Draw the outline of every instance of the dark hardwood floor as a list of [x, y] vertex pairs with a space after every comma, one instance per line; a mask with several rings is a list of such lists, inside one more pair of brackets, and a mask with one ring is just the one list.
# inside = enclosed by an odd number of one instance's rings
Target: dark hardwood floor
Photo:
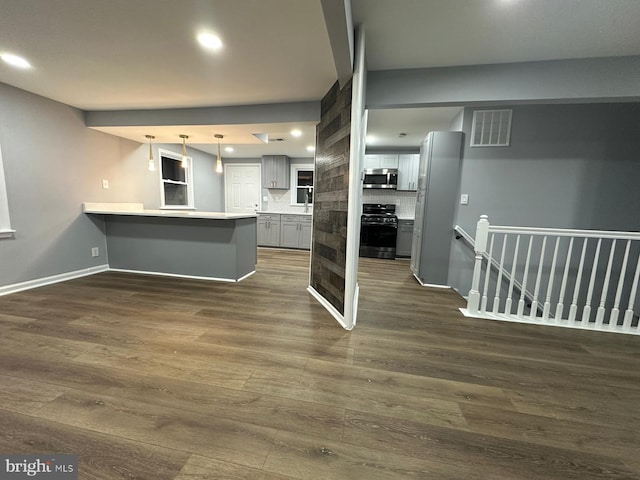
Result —
[[452, 291], [419, 287], [410, 274], [407, 261], [362, 260], [360, 267], [360, 308], [357, 327], [348, 333], [307, 293], [309, 253], [261, 248], [257, 273], [238, 285], [115, 273], [106, 273], [0, 297], [0, 453], [77, 453], [80, 458], [80, 479], [265, 479], [530, 479], [640, 479], [640, 337], [467, 319], [458, 312], [464, 301]]

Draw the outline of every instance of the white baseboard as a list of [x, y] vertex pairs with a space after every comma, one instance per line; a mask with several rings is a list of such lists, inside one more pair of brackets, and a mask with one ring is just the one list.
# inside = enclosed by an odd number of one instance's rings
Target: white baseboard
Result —
[[255, 270], [238, 279], [231, 279], [211, 277], [192, 276], [176, 274], [120, 269], [112, 269], [106, 264], [51, 276], [14, 284], [0, 286], [0, 296], [11, 294], [48, 285], [108, 271], [130, 273], [147, 275], [164, 276], [211, 281], [232, 282], [237, 283], [247, 278], [256, 273]]
[[349, 328], [345, 322], [344, 316], [325, 298], [311, 286], [307, 286], [307, 291], [330, 313], [345, 330], [352, 330], [353, 326]]
[[179, 278], [199, 280], [213, 281], [226, 282], [236, 283], [241, 281], [254, 274], [255, 270], [246, 275], [238, 279], [220, 278], [216, 277], [196, 276], [191, 275], [177, 274], [161, 272], [145, 271], [125, 269], [109, 268], [108, 270], [112, 272], [128, 273], [145, 275], [156, 276]]
[[414, 277], [418, 282], [421, 286], [426, 287], [437, 288], [448, 289], [452, 289], [453, 287], [446, 285], [434, 284], [424, 283], [420, 280], [416, 274], [413, 274]]
[[14, 284], [0, 286], [0, 296], [40, 287], [86, 276], [104, 272], [110, 268], [106, 264], [65, 273]]

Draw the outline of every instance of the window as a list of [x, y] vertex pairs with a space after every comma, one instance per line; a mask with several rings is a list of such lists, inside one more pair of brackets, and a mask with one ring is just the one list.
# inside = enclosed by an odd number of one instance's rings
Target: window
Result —
[[311, 205], [313, 202], [314, 170], [306, 166], [292, 166], [292, 172], [293, 188], [291, 188], [291, 196], [292, 194], [291, 203], [293, 205]]
[[182, 168], [182, 157], [180, 154], [160, 149], [159, 152], [160, 161], [161, 189], [161, 208], [174, 209], [185, 209], [194, 208], [193, 193], [193, 176], [192, 159], [187, 156], [187, 168]]
[[2, 159], [2, 153], [0, 148], [0, 238], [8, 238], [13, 236], [14, 232], [11, 228], [9, 214], [8, 203], [8, 199]]

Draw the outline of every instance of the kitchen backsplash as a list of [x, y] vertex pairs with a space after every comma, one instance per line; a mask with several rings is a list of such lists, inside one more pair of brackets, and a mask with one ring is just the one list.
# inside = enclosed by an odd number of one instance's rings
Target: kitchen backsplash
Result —
[[367, 189], [363, 191], [363, 203], [371, 203], [392, 204], [396, 204], [396, 215], [401, 218], [414, 218], [415, 214], [415, 210], [416, 192], [396, 191], [372, 190]]
[[[396, 191], [372, 190], [363, 190], [363, 203], [373, 203], [396, 204], [396, 215], [401, 218], [414, 218], [415, 206], [416, 192]], [[268, 199], [262, 206], [262, 211], [286, 213], [304, 213], [304, 206], [291, 205], [291, 195], [290, 190], [263, 189]], [[309, 212], [312, 212], [312, 205], [309, 205]]]
[[[269, 199], [265, 202], [263, 202], [262, 211], [285, 213], [304, 213], [304, 206], [291, 205], [291, 191], [289, 190], [263, 189], [264, 195]], [[312, 212], [312, 205], [309, 205], [308, 212]]]

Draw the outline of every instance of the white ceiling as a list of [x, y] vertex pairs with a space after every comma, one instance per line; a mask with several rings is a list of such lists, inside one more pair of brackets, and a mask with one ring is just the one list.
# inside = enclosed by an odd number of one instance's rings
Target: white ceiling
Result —
[[[320, 99], [335, 81], [336, 73], [319, 0], [0, 0], [0, 51], [7, 51], [27, 57], [34, 68], [27, 72], [0, 66], [0, 81], [16, 86], [85, 110], [184, 107], [272, 103]], [[218, 52], [204, 51], [196, 41], [196, 34], [204, 30], [215, 32], [223, 40], [224, 48]]]
[[[145, 141], [145, 135], [150, 134], [154, 135], [153, 143], [181, 143], [180, 134], [188, 135], [187, 145], [202, 151], [217, 155], [217, 140], [213, 135], [218, 134], [224, 135], [220, 142], [221, 148], [232, 147], [234, 152], [221, 151], [222, 158], [258, 158], [263, 155], [286, 155], [296, 158], [304, 158], [313, 157], [314, 153], [308, 151], [307, 146], [315, 146], [315, 132], [316, 122], [298, 122], [290, 123], [191, 126], [160, 126], [146, 127], [142, 126], [128, 127], [91, 127], [97, 130], [131, 140], [139, 142]], [[267, 133], [270, 142], [266, 144], [253, 135]], [[300, 137], [294, 137], [290, 132], [295, 129], [301, 132]]]
[[399, 147], [414, 147], [420, 145], [429, 131], [449, 130], [455, 117], [461, 112], [462, 107], [435, 107], [432, 108], [390, 109], [380, 110], [370, 110], [368, 114], [367, 127], [367, 148], [386, 147], [390, 146]]
[[[320, 0], [0, 0], [0, 51], [23, 55], [34, 65], [31, 70], [15, 70], [0, 62], [0, 81], [87, 110], [142, 109], [236, 105], [319, 100], [337, 78]], [[354, 23], [365, 24], [368, 67], [372, 70], [640, 54], [640, 0], [352, 0]], [[311, 156], [305, 149], [313, 137], [311, 125], [296, 125], [305, 132], [300, 141], [286, 136], [293, 124], [262, 125], [259, 132], [288, 139], [280, 144], [261, 145], [239, 143], [259, 126], [210, 125], [199, 127], [126, 127], [108, 132], [143, 142], [145, 133], [169, 139], [182, 133], [194, 135], [194, 145], [206, 151], [216, 151], [214, 133], [225, 133], [224, 143], [233, 143], [236, 151], [228, 156], [241, 157], [283, 152], [295, 157]], [[391, 145], [407, 145], [414, 137], [398, 138], [397, 133], [424, 130], [427, 121], [433, 130], [447, 128], [451, 121], [446, 110], [430, 111], [372, 111], [370, 126]], [[225, 46], [217, 53], [203, 51], [194, 38], [203, 29], [219, 34]]]

